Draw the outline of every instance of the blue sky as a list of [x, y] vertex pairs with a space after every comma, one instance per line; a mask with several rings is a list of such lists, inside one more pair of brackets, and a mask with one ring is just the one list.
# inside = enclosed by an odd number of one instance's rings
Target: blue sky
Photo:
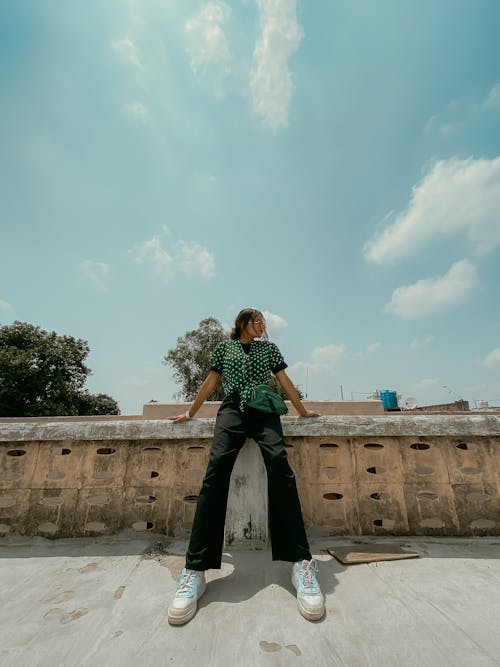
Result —
[[115, 396], [123, 413], [140, 414], [147, 400], [169, 401], [177, 389], [162, 359], [179, 337], [210, 315], [229, 325], [239, 309], [251, 305], [267, 312], [271, 336], [284, 352], [292, 379], [304, 389], [307, 368], [309, 398], [321, 399], [351, 398], [388, 387], [423, 404], [463, 398], [500, 404], [500, 311], [499, 307], [500, 195], [500, 4], [493, 0], [388, 1], [190, 0], [91, 0], [63, 3], [45, 0], [4, 0], [0, 5], [0, 185], [0, 322], [25, 321], [89, 340], [90, 390]]

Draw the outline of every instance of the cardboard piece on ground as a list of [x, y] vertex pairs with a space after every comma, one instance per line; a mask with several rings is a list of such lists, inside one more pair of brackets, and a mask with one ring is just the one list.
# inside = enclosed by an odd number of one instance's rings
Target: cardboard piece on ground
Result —
[[404, 551], [400, 545], [382, 544], [357, 544], [355, 545], [332, 547], [327, 549], [330, 554], [343, 564], [349, 564], [366, 563], [376, 561], [380, 561], [404, 559], [420, 557], [419, 553]]

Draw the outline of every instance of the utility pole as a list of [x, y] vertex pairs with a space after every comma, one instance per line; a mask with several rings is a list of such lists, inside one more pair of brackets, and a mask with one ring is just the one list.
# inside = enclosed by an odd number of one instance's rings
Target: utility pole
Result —
[[344, 399], [343, 390], [343, 386], [342, 383], [340, 386], [341, 398], [342, 402]]

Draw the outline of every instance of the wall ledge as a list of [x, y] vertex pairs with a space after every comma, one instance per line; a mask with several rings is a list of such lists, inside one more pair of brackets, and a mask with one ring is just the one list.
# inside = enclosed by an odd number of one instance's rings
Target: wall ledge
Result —
[[[455, 415], [419, 415], [407, 414], [372, 416], [327, 416], [309, 419], [286, 417], [282, 418], [284, 434], [289, 437], [340, 436], [348, 437], [377, 436], [498, 436], [500, 432], [500, 415], [483, 414]], [[70, 422], [27, 422], [17, 421], [0, 423], [0, 442], [79, 440], [167, 440], [212, 438], [215, 418], [206, 418], [175, 425], [166, 420], [137, 420], [129, 421], [117, 420]]]

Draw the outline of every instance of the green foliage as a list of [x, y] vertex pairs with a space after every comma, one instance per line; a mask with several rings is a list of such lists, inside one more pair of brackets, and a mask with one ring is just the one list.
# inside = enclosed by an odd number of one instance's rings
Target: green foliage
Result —
[[[210, 358], [213, 351], [218, 344], [229, 337], [217, 318], [210, 317], [201, 321], [197, 329], [187, 332], [177, 339], [176, 348], [170, 349], [162, 362], [174, 368], [174, 378], [181, 388], [176, 397], [189, 401], [195, 398], [202, 383], [210, 371]], [[224, 395], [222, 384], [219, 382], [214, 392], [209, 396], [207, 400], [222, 400]]]
[[84, 364], [89, 351], [88, 343], [84, 340], [45, 331], [31, 324], [17, 321], [12, 324], [0, 327], [0, 417], [17, 417], [92, 414], [119, 414], [118, 406], [113, 398], [100, 394], [93, 396], [83, 387], [91, 370]]
[[120, 413], [118, 403], [110, 396], [102, 393], [96, 394], [92, 394], [85, 392], [80, 395], [79, 400], [78, 415], [119, 415]]

